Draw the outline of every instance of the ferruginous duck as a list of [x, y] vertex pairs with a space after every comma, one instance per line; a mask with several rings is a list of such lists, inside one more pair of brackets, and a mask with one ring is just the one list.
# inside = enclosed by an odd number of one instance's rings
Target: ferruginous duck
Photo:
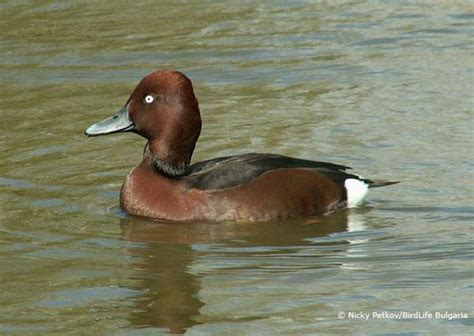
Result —
[[319, 216], [344, 207], [354, 207], [360, 203], [370, 188], [393, 184], [399, 182], [366, 179], [347, 172], [349, 167], [341, 165], [295, 158], [274, 154], [251, 153], [217, 158], [190, 164], [192, 155], [201, 130], [201, 118], [198, 102], [195, 96], [191, 80], [182, 73], [175, 71], [155, 71], [141, 80], [121, 110], [112, 116], [87, 128], [85, 135], [95, 136], [121, 132], [133, 132], [147, 139], [141, 163], [128, 174], [120, 191], [120, 206], [133, 215], [173, 221], [261, 221], [299, 217]]

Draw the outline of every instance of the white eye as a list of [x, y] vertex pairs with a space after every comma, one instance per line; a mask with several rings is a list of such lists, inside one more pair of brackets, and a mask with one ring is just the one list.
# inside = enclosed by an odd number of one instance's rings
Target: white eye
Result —
[[145, 100], [145, 102], [149, 104], [153, 102], [155, 99], [152, 95], [147, 95], [144, 100]]

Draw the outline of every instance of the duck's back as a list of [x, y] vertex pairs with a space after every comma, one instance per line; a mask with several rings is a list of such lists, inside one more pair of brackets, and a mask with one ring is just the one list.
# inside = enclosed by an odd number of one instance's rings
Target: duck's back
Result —
[[336, 183], [343, 184], [346, 179], [358, 179], [370, 184], [370, 180], [361, 179], [360, 177], [346, 172], [346, 170], [351, 168], [346, 166], [323, 162], [295, 158], [274, 154], [247, 153], [240, 155], [221, 157], [199, 162], [190, 166], [187, 175], [183, 177], [190, 187], [203, 190], [221, 189], [234, 187], [248, 183], [265, 173], [279, 169], [309, 169], [325, 175], [330, 178]]
[[265, 220], [279, 218], [320, 215], [348, 205], [347, 191], [345, 187], [345, 180], [360, 181], [360, 185], [370, 185], [371, 181], [346, 172], [349, 167], [330, 163], [293, 158], [274, 154], [264, 154], [250, 153], [240, 155], [217, 158], [196, 163], [190, 166], [187, 175], [181, 178], [189, 189], [194, 189], [201, 193], [206, 194], [210, 206], [207, 211], [214, 217], [233, 220], [238, 219]]

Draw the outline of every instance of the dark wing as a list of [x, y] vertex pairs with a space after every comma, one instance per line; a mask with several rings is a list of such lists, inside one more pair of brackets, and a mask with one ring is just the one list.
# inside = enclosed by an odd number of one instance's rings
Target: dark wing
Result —
[[265, 154], [249, 153], [245, 154], [217, 158], [196, 163], [189, 167], [188, 174], [181, 178], [187, 182], [189, 187], [203, 190], [229, 188], [247, 183], [266, 172], [276, 169], [301, 168], [305, 168], [315, 170], [327, 176], [339, 184], [344, 184], [344, 180], [350, 178], [361, 179], [360, 177], [344, 172], [351, 167], [329, 163], [294, 158], [273, 154]]

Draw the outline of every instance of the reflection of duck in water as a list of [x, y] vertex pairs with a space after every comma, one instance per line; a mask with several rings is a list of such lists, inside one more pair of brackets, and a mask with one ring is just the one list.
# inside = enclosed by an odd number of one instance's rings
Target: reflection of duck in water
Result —
[[173, 334], [182, 334], [187, 329], [198, 323], [199, 310], [204, 304], [199, 300], [198, 295], [200, 288], [200, 279], [190, 272], [189, 268], [198, 254], [191, 246], [172, 243], [150, 243], [145, 246], [129, 249], [129, 253], [138, 261], [134, 265], [134, 282], [139, 284], [137, 289], [143, 292], [142, 296], [133, 299], [135, 307], [129, 319], [132, 326], [140, 328], [161, 328]]
[[[205, 256], [207, 252], [201, 252], [193, 245], [198, 244], [215, 244], [219, 246], [226, 246], [231, 250], [235, 247], [239, 247], [238, 257], [255, 258], [255, 250], [251, 247], [249, 255], [244, 248], [257, 246], [263, 250], [270, 248], [268, 253], [276, 256], [280, 253], [289, 254], [295, 248], [313, 245], [312, 240], [348, 229], [348, 211], [340, 211], [329, 216], [305, 222], [297, 221], [264, 222], [259, 224], [226, 222], [218, 223], [161, 223], [132, 217], [121, 219], [122, 235], [125, 241], [146, 243], [128, 250], [135, 260], [133, 280], [143, 288], [134, 288], [143, 292], [143, 296], [134, 299], [135, 309], [129, 320], [133, 326], [143, 328], [151, 327], [168, 329], [172, 333], [184, 333], [188, 328], [200, 323], [200, 310], [204, 305], [200, 298], [202, 276], [193, 272], [193, 267], [200, 263], [199, 258]], [[348, 245], [343, 241], [320, 244], [337, 246]], [[231, 252], [228, 258], [236, 257]]]
[[125, 105], [117, 114], [88, 128], [85, 134], [92, 136], [128, 131], [135, 132], [148, 140], [144, 153], [143, 161], [129, 173], [121, 191], [121, 206], [131, 214], [176, 221], [203, 220], [231, 220], [258, 221], [299, 217], [318, 216], [340, 208], [356, 206], [367, 193], [368, 188], [396, 183], [365, 179], [347, 172], [348, 167], [335, 164], [292, 158], [273, 154], [247, 154], [217, 158], [189, 165], [201, 128], [200, 112], [191, 82], [184, 74], [174, 71], [159, 71], [146, 76], [134, 90]]

